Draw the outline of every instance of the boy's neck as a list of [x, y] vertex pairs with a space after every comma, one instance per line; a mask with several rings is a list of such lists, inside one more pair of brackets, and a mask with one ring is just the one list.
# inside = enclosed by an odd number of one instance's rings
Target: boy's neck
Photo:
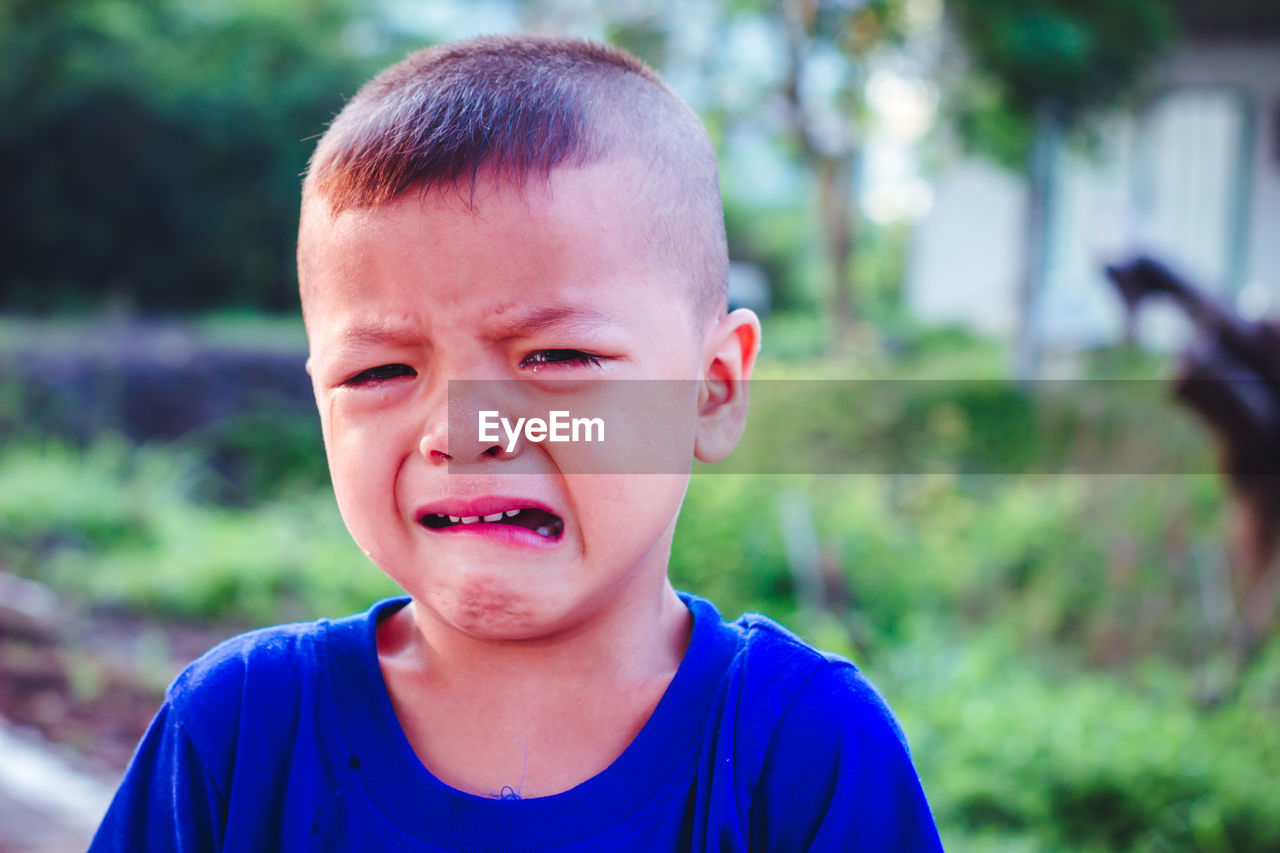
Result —
[[506, 787], [523, 797], [544, 796], [567, 790], [604, 770], [622, 753], [647, 722], [678, 668], [691, 637], [692, 615], [664, 577], [648, 596], [622, 596], [624, 607], [570, 631], [534, 642], [498, 642], [471, 637], [435, 620], [427, 609], [413, 602], [378, 626], [379, 662], [403, 732], [424, 766], [446, 784], [481, 796], [496, 796]]
[[487, 695], [516, 689], [521, 685], [536, 687], [541, 694], [554, 689], [554, 684], [595, 684], [646, 678], [661, 672], [675, 672], [687, 646], [692, 617], [665, 577], [642, 595], [619, 596], [622, 601], [581, 624], [554, 635], [533, 640], [496, 640], [474, 637], [440, 621], [429, 609], [414, 601], [378, 628], [379, 659], [392, 662], [405, 675], [413, 671], [419, 681], [436, 689], [461, 689]]

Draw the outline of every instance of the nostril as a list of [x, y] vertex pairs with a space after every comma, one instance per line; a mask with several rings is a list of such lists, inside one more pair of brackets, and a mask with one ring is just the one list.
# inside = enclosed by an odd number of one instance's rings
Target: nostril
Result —
[[502, 449], [499, 445], [494, 445], [485, 450], [482, 455], [490, 458], [498, 456], [502, 453]]
[[418, 451], [423, 457], [432, 462], [446, 462], [451, 460], [451, 457], [447, 451], [447, 442], [436, 442], [431, 435], [425, 435], [419, 440]]

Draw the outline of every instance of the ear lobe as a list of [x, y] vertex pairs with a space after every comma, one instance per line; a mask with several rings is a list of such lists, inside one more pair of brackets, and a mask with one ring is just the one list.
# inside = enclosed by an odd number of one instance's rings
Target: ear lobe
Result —
[[708, 335], [703, 354], [704, 374], [699, 391], [698, 415], [694, 454], [701, 461], [711, 463], [724, 459], [735, 447], [744, 429], [748, 403], [748, 384], [760, 346], [761, 332], [758, 317], [748, 309], [737, 309], [721, 319]]

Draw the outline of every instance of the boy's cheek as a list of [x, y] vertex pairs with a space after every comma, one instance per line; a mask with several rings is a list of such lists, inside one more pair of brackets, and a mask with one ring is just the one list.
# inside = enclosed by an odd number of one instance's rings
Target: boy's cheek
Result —
[[329, 433], [336, 441], [350, 435], [364, 436], [372, 432], [379, 432], [390, 438], [402, 430], [406, 419], [405, 414], [396, 403], [404, 394], [403, 390], [384, 391], [378, 390], [355, 392], [340, 389], [326, 394], [326, 402], [321, 412], [322, 424], [326, 424]]
[[557, 467], [566, 474], [645, 475], [687, 474], [691, 466], [696, 423], [696, 383], [686, 380], [615, 380], [593, 383], [589, 393], [578, 394], [546, 404], [549, 408], [564, 409], [567, 416], [585, 415], [599, 423], [599, 430], [584, 430], [580, 439], [557, 445], [543, 445], [556, 457]]
[[340, 501], [349, 494], [372, 494], [389, 491], [392, 484], [383, 480], [398, 467], [393, 449], [396, 445], [392, 437], [372, 424], [340, 418], [332, 419], [325, 431], [325, 444], [333, 487]]

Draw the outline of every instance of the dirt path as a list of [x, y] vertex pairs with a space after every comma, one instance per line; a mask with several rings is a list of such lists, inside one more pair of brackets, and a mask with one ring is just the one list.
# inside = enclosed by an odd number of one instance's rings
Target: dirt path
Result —
[[59, 853], [85, 850], [139, 738], [162, 701], [163, 686], [188, 662], [220, 640], [236, 632], [236, 628], [158, 624], [121, 613], [86, 613], [73, 610], [42, 586], [0, 571], [0, 853]]
[[6, 723], [0, 723], [0, 853], [81, 853], [87, 848], [96, 827], [110, 800], [112, 782], [81, 767], [65, 748], [44, 740], [32, 731], [21, 731]]

